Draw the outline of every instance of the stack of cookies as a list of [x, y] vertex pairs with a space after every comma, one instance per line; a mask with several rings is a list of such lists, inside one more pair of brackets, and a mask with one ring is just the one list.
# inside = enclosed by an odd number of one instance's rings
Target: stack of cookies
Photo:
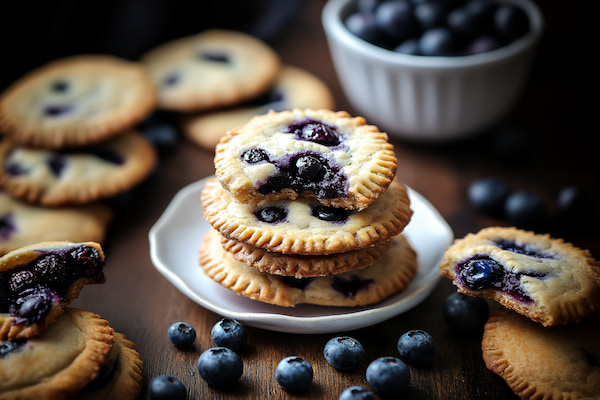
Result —
[[288, 307], [300, 304], [314, 304], [328, 306], [362, 306], [376, 303], [404, 289], [414, 277], [417, 269], [416, 253], [402, 234], [412, 215], [406, 187], [395, 179], [397, 160], [386, 135], [360, 117], [352, 117], [347, 113], [327, 110], [295, 109], [281, 112], [274, 111], [253, 118], [243, 126], [229, 131], [216, 147], [215, 161], [216, 177], [208, 180], [201, 197], [205, 218], [213, 228], [205, 237], [199, 249], [200, 265], [206, 274], [220, 284], [246, 297], [263, 302]]
[[244, 124], [252, 117], [272, 110], [281, 110], [297, 108], [334, 108], [333, 97], [328, 87], [319, 79], [308, 71], [289, 65], [284, 65], [275, 51], [265, 43], [254, 37], [238, 31], [214, 29], [164, 43], [147, 52], [141, 60], [148, 70], [158, 90], [159, 101], [158, 108], [174, 113], [184, 135], [193, 143], [212, 152], [225, 131]]
[[134, 126], [144, 119], [156, 108], [157, 100], [156, 90], [145, 69], [141, 64], [105, 55], [79, 55], [56, 60], [33, 70], [9, 86], [0, 96], [0, 131], [2, 135], [0, 146], [0, 185], [5, 192], [0, 197], [0, 254], [41, 240], [102, 241], [112, 213], [105, 204], [99, 204], [100, 200], [109, 198], [129, 190], [147, 177], [155, 166], [157, 155], [154, 146], [143, 134], [134, 130]]
[[452, 280], [459, 292], [471, 296], [480, 296], [492, 299], [504, 306], [493, 313], [485, 325], [482, 346], [483, 357], [487, 367], [503, 378], [514, 392], [522, 398], [567, 399], [598, 399], [600, 395], [600, 296], [600, 263], [593, 258], [590, 252], [558, 238], [510, 227], [489, 227], [454, 242], [446, 251], [440, 267], [442, 275]]
[[86, 284], [104, 284], [104, 253], [100, 245], [94, 242], [42, 242], [17, 249], [0, 258], [0, 399], [65, 399], [69, 398], [86, 399], [135, 399], [141, 391], [143, 365], [134, 343], [110, 327], [108, 322], [92, 312], [73, 308], [68, 306], [79, 294]]

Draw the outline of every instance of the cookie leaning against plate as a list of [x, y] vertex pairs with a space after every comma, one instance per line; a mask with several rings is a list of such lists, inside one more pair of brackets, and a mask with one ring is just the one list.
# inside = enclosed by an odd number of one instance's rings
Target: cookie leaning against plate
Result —
[[271, 110], [280, 111], [297, 108], [331, 109], [335, 107], [334, 97], [326, 84], [314, 75], [300, 68], [289, 65], [285, 65], [273, 87], [258, 97], [242, 104], [225, 109], [198, 113], [183, 114], [180, 120], [182, 131], [190, 141], [208, 150], [213, 151], [221, 138], [230, 130], [246, 123], [254, 116], [263, 114]]
[[98, 376], [102, 367], [105, 363], [115, 340], [112, 330], [107, 321], [90, 311], [69, 308], [40, 336], [22, 341], [0, 342], [0, 399], [36, 399], [43, 400], [70, 399]]
[[236, 104], [252, 98], [267, 90], [276, 80], [281, 67], [279, 56], [272, 48], [253, 36], [238, 31], [213, 29], [195, 35], [183, 37], [160, 45], [143, 55], [141, 61], [150, 73], [159, 95], [159, 108], [177, 112], [191, 112], [212, 109]]
[[82, 204], [110, 197], [130, 189], [145, 179], [153, 170], [158, 156], [154, 147], [146, 137], [135, 131], [130, 131], [105, 142], [93, 146], [68, 150], [53, 150], [29, 148], [17, 145], [7, 140], [0, 143], [0, 185], [10, 194], [25, 201], [46, 206], [57, 206]]
[[396, 236], [389, 251], [379, 260], [370, 266], [362, 269], [329, 276], [297, 279], [262, 272], [234, 259], [231, 254], [222, 248], [219, 234], [211, 229], [204, 239], [199, 249], [199, 262], [204, 273], [223, 286], [245, 297], [267, 303], [281, 306], [290, 307], [300, 304], [309, 304], [345, 307], [362, 306], [377, 303], [404, 289], [414, 277], [418, 267], [416, 253], [401, 234]]
[[105, 238], [108, 226], [113, 219], [114, 213], [108, 205], [98, 202], [76, 206], [52, 207], [44, 207], [21, 201], [9, 195], [4, 191], [0, 189], [0, 256], [24, 246], [44, 241], [61, 241], [82, 242], [89, 241], [102, 243]]
[[235, 200], [216, 178], [212, 178], [207, 181], [201, 195], [201, 200], [205, 219], [224, 237], [275, 252], [287, 254], [312, 255], [323, 255], [356, 250], [372, 246], [387, 240], [402, 232], [412, 216], [408, 194], [405, 186], [396, 181], [369, 207], [361, 211], [356, 211], [324, 206], [313, 198], [302, 198], [294, 200], [282, 200], [266, 201], [257, 205], [241, 203]]
[[487, 368], [503, 378], [511, 389], [522, 399], [540, 399], [555, 400], [578, 399], [600, 399], [600, 342], [597, 337], [600, 330], [600, 315], [596, 315], [579, 323], [560, 326], [544, 327], [508, 310], [498, 310], [490, 316], [485, 326], [482, 343], [482, 354]]
[[139, 63], [130, 61], [107, 55], [79, 55], [56, 60], [40, 67], [23, 76], [4, 91], [0, 97], [0, 131], [23, 146], [51, 148], [56, 149], [60, 148], [86, 146], [103, 141], [135, 126], [155, 109], [157, 101], [156, 91], [145, 68]]
[[473, 296], [482, 296], [493, 299], [505, 306], [545, 326], [577, 322], [600, 309], [600, 263], [593, 258], [588, 250], [580, 249], [560, 239], [554, 239], [549, 236], [513, 228], [491, 227], [457, 240], [447, 249], [440, 265], [441, 275], [453, 280], [459, 292]]
[[255, 117], [246, 124], [228, 132], [216, 147], [214, 160], [217, 178], [239, 202], [255, 204], [265, 200], [292, 199], [299, 197], [316, 197], [322, 204], [351, 209], [364, 209], [386, 189], [395, 177], [397, 161], [392, 144], [388, 142], [388, 136], [372, 125], [367, 125], [363, 117], [352, 117], [345, 111], [336, 112], [328, 110], [305, 110], [295, 109], [290, 111], [274, 112]]
[[221, 242], [224, 249], [232, 254], [233, 258], [250, 266], [262, 272], [285, 276], [290, 276], [301, 278], [331, 275], [364, 268], [379, 260], [391, 246], [391, 241], [382, 242], [372, 246], [357, 250], [327, 255], [304, 255], [284, 254], [268, 251], [264, 249], [221, 237]]
[[100, 244], [92, 242], [77, 243], [48, 241], [38, 243], [15, 250], [0, 258], [0, 340], [14, 340], [36, 336], [46, 329], [80, 293], [84, 286], [90, 284], [101, 284], [105, 282], [104, 270], [105, 256]]

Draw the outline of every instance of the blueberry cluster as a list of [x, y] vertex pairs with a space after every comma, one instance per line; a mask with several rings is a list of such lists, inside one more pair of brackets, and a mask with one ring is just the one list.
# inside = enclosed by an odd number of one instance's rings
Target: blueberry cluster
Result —
[[576, 230], [583, 231], [588, 224], [596, 218], [593, 202], [589, 195], [580, 187], [573, 185], [565, 186], [557, 195], [554, 206], [555, 212], [553, 213], [541, 196], [531, 190], [521, 190], [511, 191], [507, 184], [499, 178], [493, 177], [485, 177], [474, 181], [468, 187], [468, 199], [471, 205], [478, 211], [488, 216], [505, 218], [516, 226], [525, 229], [552, 229], [564, 234]]
[[453, 332], [464, 334], [473, 334], [481, 332], [489, 316], [489, 307], [487, 302], [482, 298], [465, 295], [458, 292], [454, 292], [447, 297], [443, 306], [443, 316], [447, 324]]
[[348, 30], [365, 41], [399, 53], [424, 56], [462, 56], [488, 52], [509, 44], [525, 35], [530, 30], [530, 21], [524, 10], [513, 3], [496, 0], [357, 0], [356, 9], [343, 21]]

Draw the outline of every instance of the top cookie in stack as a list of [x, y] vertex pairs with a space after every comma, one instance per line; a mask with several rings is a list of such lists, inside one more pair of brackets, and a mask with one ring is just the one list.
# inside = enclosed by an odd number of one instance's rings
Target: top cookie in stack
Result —
[[274, 304], [288, 306], [304, 303], [338, 306], [366, 305], [380, 301], [406, 287], [417, 271], [416, 254], [401, 234], [412, 216], [408, 194], [405, 186], [395, 180], [397, 161], [393, 148], [386, 135], [360, 117], [351, 117], [348, 113], [325, 110], [295, 109], [289, 111], [273, 112], [251, 119], [245, 126], [229, 131], [216, 148], [215, 157], [216, 178], [208, 181], [202, 193], [204, 216], [216, 231], [208, 234], [200, 248], [200, 264], [208, 275], [223, 285], [247, 297]]

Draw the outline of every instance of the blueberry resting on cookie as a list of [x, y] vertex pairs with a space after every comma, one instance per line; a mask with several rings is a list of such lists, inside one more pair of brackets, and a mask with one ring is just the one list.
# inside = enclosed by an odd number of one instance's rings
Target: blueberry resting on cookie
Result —
[[64, 307], [78, 296], [84, 285], [104, 283], [105, 277], [103, 273], [104, 261], [104, 254], [100, 246], [93, 242], [80, 243], [60, 242], [42, 242], [37, 244], [21, 248], [11, 252], [0, 258], [0, 340], [31, 337], [38, 334], [63, 311]]
[[506, 306], [546, 326], [576, 322], [594, 313], [600, 306], [600, 263], [593, 258], [588, 250], [580, 249], [559, 239], [514, 228], [491, 227], [455, 241], [446, 251], [440, 267], [442, 275], [453, 280], [459, 292], [473, 296], [481, 296], [493, 299]]

